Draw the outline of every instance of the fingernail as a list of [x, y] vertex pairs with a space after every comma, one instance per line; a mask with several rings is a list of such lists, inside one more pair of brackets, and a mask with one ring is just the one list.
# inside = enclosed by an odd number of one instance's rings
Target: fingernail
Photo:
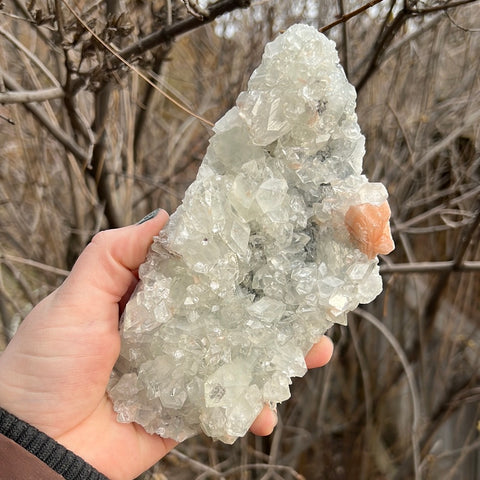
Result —
[[157, 215], [161, 209], [159, 208], [156, 209], [148, 214], [144, 217], [138, 222], [135, 224], [138, 225], [142, 224], [152, 219], [157, 216]]

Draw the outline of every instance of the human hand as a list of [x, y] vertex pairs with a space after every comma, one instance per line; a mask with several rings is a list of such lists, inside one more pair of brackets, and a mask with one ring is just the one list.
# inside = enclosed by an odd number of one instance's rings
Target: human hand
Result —
[[[152, 219], [142, 224], [99, 233], [81, 254], [70, 275], [60, 287], [36, 306], [21, 324], [16, 334], [0, 358], [0, 406], [42, 431], [78, 455], [112, 480], [132, 479], [150, 467], [177, 444], [173, 440], [147, 434], [140, 425], [119, 423], [106, 392], [106, 385], [120, 350], [119, 315], [137, 282], [136, 270], [144, 260], [153, 237], [166, 223], [168, 215], [162, 211]], [[330, 359], [333, 349], [331, 341], [325, 337], [307, 355], [306, 361], [309, 368], [324, 365]], [[272, 432], [276, 422], [276, 414], [265, 407], [250, 429], [253, 433], [264, 436]]]

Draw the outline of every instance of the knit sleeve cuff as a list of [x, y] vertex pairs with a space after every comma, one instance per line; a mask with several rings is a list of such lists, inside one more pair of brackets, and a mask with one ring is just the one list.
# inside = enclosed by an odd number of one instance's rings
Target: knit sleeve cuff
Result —
[[97, 470], [75, 454], [58, 443], [56, 441], [34, 427], [14, 416], [0, 407], [0, 433], [16, 443], [39, 459], [55, 472], [59, 474], [66, 480], [109, 480], [105, 476], [97, 471]]

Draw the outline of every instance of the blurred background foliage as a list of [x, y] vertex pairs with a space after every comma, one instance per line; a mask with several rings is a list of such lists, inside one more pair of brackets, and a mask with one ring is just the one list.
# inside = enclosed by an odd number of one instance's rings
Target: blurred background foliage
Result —
[[480, 477], [480, 333], [480, 1], [433, 0], [298, 0], [231, 0], [188, 2], [173, 0], [75, 0], [7, 0], [0, 4], [0, 350], [4, 347], [29, 309], [61, 282], [88, 241], [99, 230], [132, 223], [159, 206], [173, 212], [195, 175], [211, 134], [211, 126], [233, 103], [260, 59], [264, 44], [296, 21], [314, 25], [337, 42], [343, 67], [358, 92], [358, 118], [368, 143], [363, 167], [371, 180], [383, 182], [389, 190], [396, 251], [381, 260], [385, 291], [376, 301], [351, 313], [348, 327], [334, 328], [330, 333], [337, 345], [332, 363], [294, 382], [292, 399], [279, 407], [279, 425], [269, 438], [246, 437], [229, 447], [201, 437], [190, 439], [141, 477], [145, 479], [391, 479], [472, 479]]

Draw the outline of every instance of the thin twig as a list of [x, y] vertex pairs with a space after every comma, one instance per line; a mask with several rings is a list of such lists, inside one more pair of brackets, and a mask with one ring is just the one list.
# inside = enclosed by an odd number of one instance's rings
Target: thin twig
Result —
[[385, 22], [385, 27], [381, 31], [378, 37], [372, 52], [368, 55], [371, 59], [365, 72], [359, 81], [356, 86], [357, 92], [359, 92], [376, 70], [381, 62], [382, 56], [388, 46], [392, 41], [396, 34], [404, 24], [411, 14], [406, 9], [402, 9], [397, 15], [387, 26], [387, 22]]
[[0, 119], [5, 121], [11, 125], [15, 125], [15, 124], [14, 120], [1, 114], [0, 115]]
[[123, 49], [114, 55], [116, 59], [112, 58], [109, 63], [113, 66], [120, 63], [124, 63], [124, 59], [135, 58], [152, 49], [160, 45], [171, 41], [181, 35], [197, 28], [212, 22], [218, 17], [237, 9], [250, 7], [250, 0], [222, 0], [217, 2], [209, 7], [209, 16], [201, 20], [195, 17], [190, 17], [186, 19], [165, 27], [143, 38]]
[[19, 50], [25, 54], [44, 74], [52, 83], [56, 87], [60, 87], [60, 84], [58, 80], [39, 58], [20, 42], [17, 38], [7, 31], [0, 26], [0, 35], [2, 35]]
[[402, 48], [406, 45], [409, 44], [418, 38], [426, 32], [430, 31], [444, 16], [440, 13], [431, 16], [433, 17], [430, 20], [419, 26], [411, 33], [403, 37], [396, 43], [386, 50], [383, 56], [383, 61], [390, 57], [394, 55]]
[[[55, 138], [69, 151], [79, 160], [84, 162], [88, 160], [88, 156], [79, 145], [74, 142], [70, 135], [69, 135], [63, 130], [52, 122], [45, 113], [38, 105], [25, 102], [24, 107], [31, 112], [34, 116], [52, 135]], [[9, 75], [4, 71], [0, 69], [0, 74], [1, 74], [7, 87], [11, 90], [21, 90], [19, 84]]]
[[122, 218], [115, 202], [115, 198], [111, 182], [109, 176], [109, 170], [106, 164], [107, 154], [107, 122], [108, 118], [110, 97], [112, 90], [112, 84], [106, 84], [96, 93], [95, 102], [95, 116], [93, 124], [93, 130], [96, 134], [97, 140], [94, 146], [92, 154], [91, 163], [92, 168], [91, 172], [94, 179], [100, 201], [105, 203], [105, 215], [110, 228], [117, 228], [123, 226]]
[[386, 27], [387, 23], [381, 30], [380, 34], [373, 50], [369, 56], [371, 59], [365, 72], [359, 81], [356, 86], [357, 92], [361, 90], [385, 58], [385, 52], [387, 48], [391, 43], [396, 34], [409, 18], [419, 16], [423, 16], [443, 10], [473, 3], [479, 0], [464, 0], [448, 4], [419, 10], [411, 8], [406, 1], [404, 7]]
[[454, 261], [439, 261], [435, 262], [419, 262], [409, 263], [387, 264], [382, 264], [379, 271], [383, 274], [390, 274], [394, 273], [405, 274], [413, 273], [428, 274], [439, 272], [480, 272], [480, 261], [464, 261], [456, 265]]
[[[434, 216], [443, 214], [446, 209], [447, 209], [447, 205], [442, 203], [424, 212], [401, 223], [397, 223], [393, 226], [392, 231], [397, 232], [404, 232], [411, 227], [430, 218]], [[480, 186], [478, 186], [453, 199], [449, 203], [450, 207], [461, 204], [464, 200], [465, 201], [471, 198], [475, 198], [480, 192]], [[463, 213], [459, 211], [454, 213], [458, 215]], [[413, 207], [418, 205], [413, 204], [408, 207]], [[470, 218], [472, 217], [470, 214]]]
[[[13, 0], [13, 2], [18, 9], [24, 14], [24, 17], [8, 14], [7, 15], [14, 19], [22, 21], [29, 24], [34, 28], [36, 32], [49, 47], [54, 51], [59, 52], [55, 44], [53, 44], [44, 31], [45, 25], [39, 25], [32, 16], [28, 10], [23, 0]], [[0, 13], [6, 14], [4, 11]]]
[[[362, 379], [362, 385], [364, 394], [365, 408], [365, 420], [366, 430], [365, 435], [367, 439], [367, 442], [372, 440], [373, 436], [371, 433], [374, 428], [372, 417], [373, 405], [371, 392], [373, 391], [369, 373], [368, 363], [363, 351], [360, 347], [359, 337], [356, 324], [352, 322], [349, 327], [350, 332], [354, 349], [355, 350], [359, 365]], [[366, 476], [365, 462], [362, 455], [362, 460], [360, 470], [360, 476], [359, 480], [363, 480]]]
[[464, 261], [464, 257], [475, 232], [480, 223], [480, 199], [477, 199], [476, 205], [472, 208], [473, 214], [473, 219], [464, 227], [459, 240], [451, 254], [453, 265], [452, 269], [443, 271], [441, 275], [437, 277], [436, 282], [431, 288], [429, 297], [426, 301], [425, 306], [425, 330], [427, 331], [433, 327], [435, 315], [437, 311], [443, 293], [447, 286], [451, 273], [462, 265]]
[[7, 260], [11, 262], [18, 263], [33, 267], [40, 270], [55, 274], [59, 276], [67, 277], [70, 273], [69, 271], [55, 267], [44, 264], [33, 260], [4, 253], [0, 253], [0, 260]]
[[[348, 31], [347, 20], [342, 25], [342, 39], [343, 43], [342, 47], [343, 53], [343, 64], [346, 76], [350, 79], [350, 71], [349, 50], [349, 46]], [[344, 15], [345, 8], [344, 4], [344, 0], [338, 0], [341, 15]]]
[[445, 14], [451, 23], [457, 28], [465, 32], [470, 33], [478, 33], [480, 32], [480, 28], [470, 28], [464, 27], [458, 24], [452, 17], [449, 11], [445, 10], [444, 14]]
[[199, 471], [207, 472], [216, 477], [222, 476], [222, 473], [215, 469], [196, 460], [185, 454], [181, 452], [177, 449], [173, 449], [169, 454], [178, 458], [186, 462], [191, 465], [195, 469]]
[[278, 417], [278, 422], [276, 428], [274, 432], [273, 437], [271, 444], [269, 457], [268, 462], [273, 468], [268, 469], [266, 473], [262, 476], [260, 480], [268, 480], [271, 476], [271, 475], [278, 460], [278, 456], [281, 443], [281, 439], [283, 435], [283, 422], [281, 417], [277, 413]]
[[319, 29], [320, 32], [323, 33], [329, 30], [339, 24], [346, 22], [352, 18], [367, 10], [377, 4], [382, 2], [384, 0], [372, 0], [363, 6], [347, 14], [343, 15], [335, 21]]
[[[478, 384], [479, 379], [477, 374], [470, 378], [455, 378], [454, 385], [448, 388], [438, 402], [438, 408], [430, 416], [429, 421], [425, 426], [421, 441], [422, 451], [425, 457], [431, 448], [431, 444], [433, 440], [434, 435], [446, 421], [456, 411], [464, 405], [463, 396], [471, 390], [465, 390], [471, 383]], [[412, 462], [412, 456], [411, 454], [404, 459], [403, 464], [399, 467], [393, 480], [402, 480], [410, 477], [410, 466]]]
[[463, 119], [458, 127], [454, 129], [440, 141], [431, 148], [421, 157], [416, 160], [414, 164], [414, 170], [416, 172], [433, 160], [437, 156], [446, 149], [446, 147], [456, 140], [461, 135], [473, 125], [477, 125], [480, 118], [480, 111], [474, 111], [465, 119]]
[[[243, 8], [250, 5], [250, 0], [225, 0], [217, 3], [209, 10], [210, 14], [207, 18], [202, 21], [194, 17], [190, 17], [197, 22], [185, 29], [185, 25], [180, 29], [180, 22], [170, 27], [166, 27], [155, 34], [162, 33], [164, 34], [153, 37], [154, 33], [149, 37], [150, 41], [143, 39], [143, 43], [137, 43], [135, 48], [130, 49], [133, 45], [127, 49], [117, 52], [112, 47], [107, 44], [92, 30], [65, 0], [62, 1], [66, 7], [85, 29], [91, 34], [93, 38], [109, 52], [110, 52], [117, 61], [111, 60], [107, 63], [113, 66], [117, 63], [122, 63], [169, 100], [175, 105], [182, 110], [206, 124], [213, 127], [213, 123], [192, 111], [178, 101], [166, 92], [162, 90], [151, 80], [136, 67], [126, 59], [131, 55], [137, 55], [143, 52], [192, 29], [212, 21], [219, 15], [240, 7]], [[216, 15], [217, 11], [223, 12]], [[167, 30], [169, 34], [165, 36]]]
[[412, 402], [412, 418], [411, 437], [413, 457], [413, 464], [415, 475], [415, 480], [420, 480], [420, 455], [417, 435], [420, 418], [420, 408], [419, 395], [417, 389], [413, 370], [409, 362], [406, 354], [398, 341], [386, 326], [378, 320], [375, 316], [364, 310], [357, 308], [355, 313], [371, 324], [380, 331], [395, 351], [403, 367], [410, 390]]
[[[446, 458], [452, 456], [456, 456], [469, 453], [478, 449], [480, 452], [480, 439], [469, 445], [464, 445], [460, 448], [447, 451], [441, 453], [437, 455], [436, 456], [437, 461], [438, 460]], [[424, 461], [429, 461], [429, 457], [426, 457]]]
[[62, 10], [60, 0], [55, 0], [56, 19], [58, 27], [58, 34], [60, 38], [59, 44], [63, 47], [63, 62], [65, 69], [65, 79], [63, 83], [65, 94], [64, 99], [64, 103], [69, 120], [72, 127], [75, 141], [78, 141], [78, 134], [82, 135], [86, 141], [88, 150], [88, 161], [82, 165], [83, 171], [91, 167], [90, 162], [93, 152], [95, 137], [91, 128], [78, 107], [73, 89], [73, 79], [75, 75], [73, 64], [70, 58], [71, 52], [71, 48], [65, 32], [65, 24]]
[[247, 470], [262, 469], [272, 469], [279, 472], [286, 472], [290, 474], [295, 480], [305, 480], [305, 477], [299, 473], [293, 468], [289, 466], [283, 465], [273, 465], [258, 463], [254, 464], [246, 464], [231, 468], [223, 473], [224, 476], [230, 475]]
[[422, 15], [436, 12], [441, 11], [445, 11], [448, 9], [454, 8], [477, 2], [479, 0], [463, 0], [459, 1], [431, 7], [419, 9], [411, 9], [411, 12], [415, 14]]
[[[144, 127], [147, 117], [148, 110], [155, 90], [150, 84], [148, 84], [141, 101], [139, 110], [135, 120], [134, 137], [134, 146], [133, 148], [135, 156], [138, 156], [138, 151], [142, 135], [145, 130]], [[155, 53], [155, 58], [152, 70], [156, 78], [158, 78], [162, 67], [167, 56], [171, 50], [171, 45], [167, 44], [161, 50]]]

